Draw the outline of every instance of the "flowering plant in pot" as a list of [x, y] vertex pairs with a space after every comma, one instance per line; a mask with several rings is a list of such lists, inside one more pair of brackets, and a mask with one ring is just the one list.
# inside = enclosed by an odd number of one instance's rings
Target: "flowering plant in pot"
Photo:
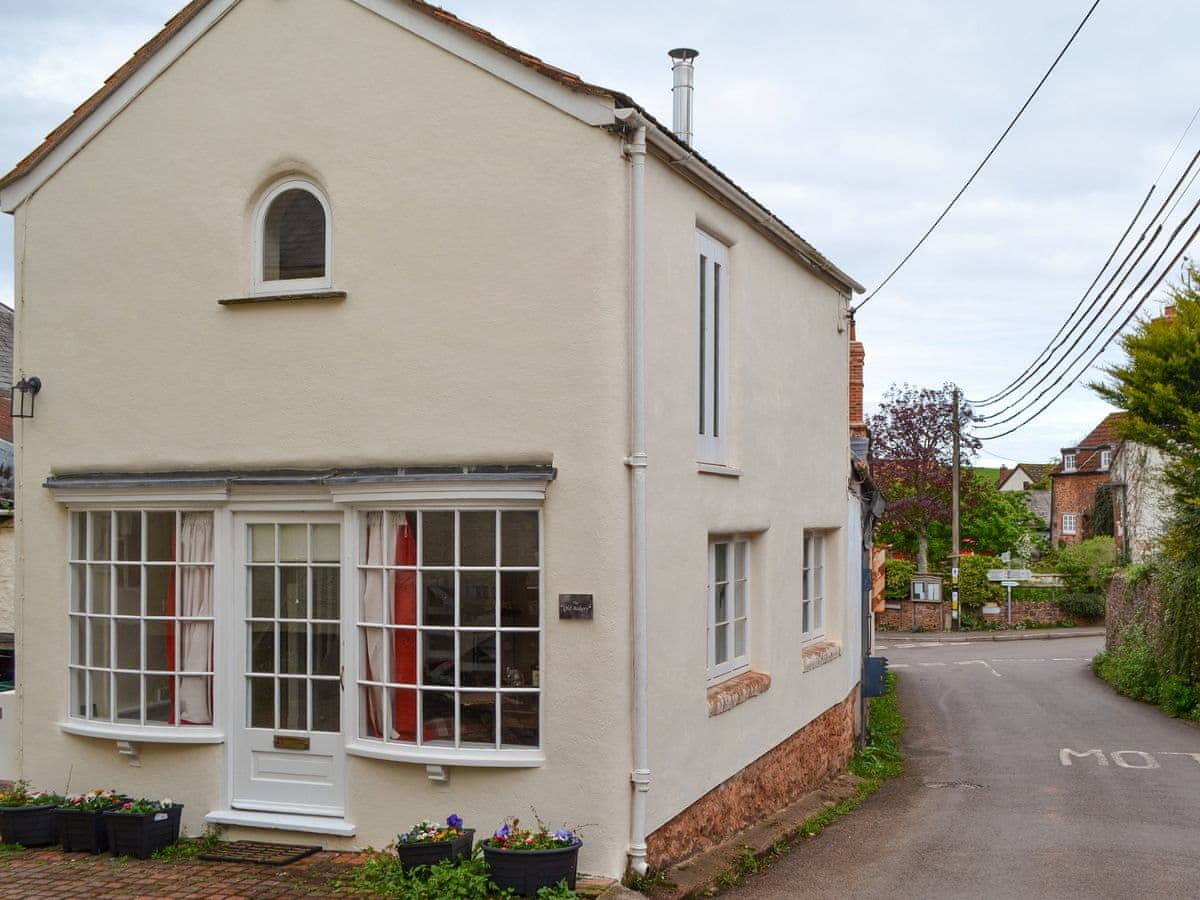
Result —
[[60, 795], [43, 791], [31, 790], [27, 781], [19, 780], [0, 795], [0, 842], [32, 847], [54, 845], [58, 839], [56, 823], [54, 812], [63, 799]]
[[126, 799], [118, 806], [102, 813], [107, 832], [109, 848], [113, 856], [128, 855], [147, 860], [155, 851], [172, 844], [178, 840], [183, 806], [168, 798], [156, 801], [141, 798], [137, 799]]
[[122, 805], [129, 799], [114, 790], [96, 789], [65, 798], [55, 813], [58, 824], [58, 839], [65, 852], [78, 851], [98, 853], [108, 849], [107, 830], [101, 813]]
[[573, 891], [576, 885], [578, 853], [583, 842], [576, 831], [560, 828], [552, 831], [539, 820], [536, 828], [522, 828], [519, 819], [513, 818], [504, 822], [491, 837], [481, 842], [484, 857], [490, 867], [493, 884], [502, 889], [508, 889], [525, 896], [534, 896], [542, 887], [551, 887], [563, 881]]
[[431, 866], [442, 860], [448, 859], [453, 862], [470, 858], [473, 846], [475, 830], [464, 828], [462, 817], [451, 813], [443, 826], [425, 819], [415, 824], [407, 831], [398, 835], [393, 847], [404, 867]]

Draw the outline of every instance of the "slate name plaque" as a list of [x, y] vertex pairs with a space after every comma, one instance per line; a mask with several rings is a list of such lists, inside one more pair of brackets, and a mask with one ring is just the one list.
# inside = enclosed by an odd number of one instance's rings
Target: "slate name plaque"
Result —
[[560, 594], [558, 598], [559, 606], [559, 619], [593, 620], [594, 595], [588, 594]]

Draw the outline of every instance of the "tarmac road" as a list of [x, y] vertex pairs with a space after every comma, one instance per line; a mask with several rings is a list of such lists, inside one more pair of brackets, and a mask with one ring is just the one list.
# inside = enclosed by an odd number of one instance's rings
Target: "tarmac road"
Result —
[[728, 894], [738, 900], [761, 898], [1200, 898], [1200, 727], [1168, 717], [1156, 708], [1121, 697], [1091, 673], [1087, 662], [1103, 645], [1100, 637], [986, 643], [905, 645], [902, 638], [887, 635], [878, 654], [887, 656], [898, 675], [901, 708], [908, 721], [906, 771], [860, 807]]

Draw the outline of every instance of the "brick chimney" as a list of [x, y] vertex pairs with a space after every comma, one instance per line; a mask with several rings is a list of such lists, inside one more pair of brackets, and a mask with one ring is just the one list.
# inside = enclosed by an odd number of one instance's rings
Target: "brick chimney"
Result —
[[849, 375], [849, 417], [851, 437], [865, 440], [868, 436], [864, 415], [864, 405], [863, 401], [865, 349], [863, 343], [856, 340], [856, 325], [852, 320], [850, 324]]

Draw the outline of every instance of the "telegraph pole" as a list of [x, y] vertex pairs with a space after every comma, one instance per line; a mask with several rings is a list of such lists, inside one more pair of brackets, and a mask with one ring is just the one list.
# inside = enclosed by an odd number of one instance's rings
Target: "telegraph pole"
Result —
[[960, 431], [959, 408], [959, 391], [956, 386], [953, 390], [952, 433], [952, 589], [951, 603], [952, 630], [958, 631], [961, 627], [958, 586], [959, 580], [960, 540]]

